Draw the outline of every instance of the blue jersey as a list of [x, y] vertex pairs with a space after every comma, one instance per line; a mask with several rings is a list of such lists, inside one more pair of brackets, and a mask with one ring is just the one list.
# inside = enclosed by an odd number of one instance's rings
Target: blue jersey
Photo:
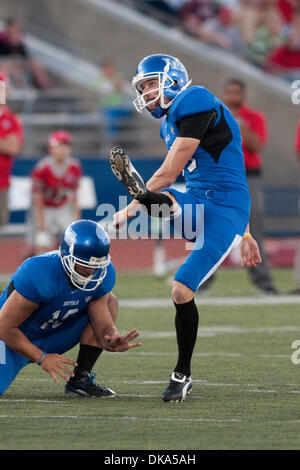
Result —
[[90, 291], [83, 291], [73, 286], [70, 281], [63, 268], [58, 251], [53, 251], [27, 259], [17, 270], [12, 276], [8, 285], [0, 297], [0, 309], [13, 289], [14, 289], [27, 299], [39, 305], [39, 306], [19, 327], [26, 336], [31, 339], [35, 339], [40, 338], [59, 327], [68, 324], [68, 319], [74, 319], [75, 316], [82, 314], [87, 315], [86, 308], [88, 304], [92, 301], [102, 297], [113, 289], [115, 282], [115, 270], [111, 262], [107, 269], [107, 273], [104, 279], [97, 289]]
[[207, 129], [196, 151], [183, 170], [187, 188], [231, 190], [241, 190], [248, 193], [248, 187], [246, 177], [241, 136], [238, 124], [227, 107], [209, 91], [201, 86], [193, 86], [180, 93], [173, 101], [170, 107], [169, 112], [162, 121], [160, 134], [169, 150], [178, 134], [179, 123], [188, 116], [215, 111], [215, 120]]

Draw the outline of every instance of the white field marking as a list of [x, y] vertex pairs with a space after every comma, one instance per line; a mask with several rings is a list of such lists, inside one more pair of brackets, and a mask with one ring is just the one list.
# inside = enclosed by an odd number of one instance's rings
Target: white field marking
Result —
[[[243, 357], [274, 358], [289, 358], [292, 356], [289, 354], [250, 354], [236, 353], [214, 352], [208, 353], [194, 353], [192, 357]], [[147, 356], [151, 357], [160, 356], [176, 356], [179, 354], [170, 352], [140, 352], [134, 351], [136, 352], [127, 352], [125, 356], [135, 356], [135, 355], [147, 357]]]
[[[159, 395], [141, 394], [119, 394], [117, 393], [116, 397], [127, 398], [152, 398], [156, 399], [161, 397]], [[197, 396], [193, 394], [190, 396], [194, 399], [200, 399], [204, 397], [202, 396]]]
[[[227, 306], [235, 305], [239, 305], [243, 306], [248, 305], [269, 305], [292, 304], [300, 304], [300, 295], [280, 295], [274, 296], [268, 295], [257, 297], [253, 296], [249, 297], [248, 296], [242, 297], [211, 297], [213, 298], [202, 297], [195, 295], [195, 301], [197, 305], [212, 305], [219, 306], [229, 305]], [[174, 307], [173, 303], [171, 298], [138, 298], [134, 299], [119, 299], [120, 307], [137, 308], [149, 308]]]
[[[239, 393], [249, 393], [247, 392], [256, 393], [261, 393], [282, 394], [299, 394], [300, 390], [298, 391], [283, 391], [272, 389], [261, 389], [255, 388], [257, 389], [245, 390], [240, 390]], [[156, 395], [144, 394], [139, 395], [131, 394], [119, 394], [117, 393], [116, 397], [137, 398], [157, 398], [160, 396]], [[234, 384], [212, 383], [199, 383], [199, 381], [193, 381], [193, 384], [203, 385], [217, 387], [224, 387], [228, 386], [233, 387], [241, 387], [241, 385], [239, 384]], [[204, 397], [202, 396], [197, 396], [192, 393], [191, 397], [194, 399], [201, 399]]]
[[115, 396], [119, 397], [124, 398], [122, 397], [129, 398], [158, 398], [158, 395], [142, 394], [118, 394]]
[[[174, 352], [139, 352], [135, 351], [137, 352], [129, 352], [125, 354], [128, 355], [133, 356], [135, 355], [148, 357], [157, 356], [177, 356], [178, 354]], [[225, 353], [219, 352], [221, 353], [215, 352], [217, 353], [211, 352], [213, 353], [195, 353], [194, 352], [193, 357], [205, 357], [214, 356], [235, 357], [243, 357], [246, 355], [239, 353]], [[288, 354], [287, 357], [291, 357]]]
[[[2, 401], [3, 402], [13, 402], [11, 403], [20, 402], [32, 402], [37, 403], [56, 404], [60, 404], [74, 406], [78, 406], [73, 404], [73, 398], [72, 396], [72, 403], [69, 401], [48, 400], [32, 399], [4, 399], [0, 398], [0, 405]], [[116, 397], [121, 398], [155, 398], [155, 399], [159, 398], [159, 395], [155, 394], [156, 395], [146, 394], [118, 394], [117, 392]], [[197, 399], [202, 398], [204, 397], [198, 396], [197, 396], [193, 394], [192, 398], [196, 398]]]
[[[1, 399], [0, 397], [0, 402], [10, 403], [21, 402], [27, 402], [49, 404], [60, 404], [70, 406], [75, 406], [74, 404], [67, 401], [50, 400], [30, 399]], [[241, 390], [240, 393], [249, 393], [247, 392], [256, 393], [281, 394], [300, 394], [300, 390], [284, 391], [278, 391], [274, 389], [269, 390], [267, 389], [253, 389], [249, 390]], [[154, 399], [158, 399], [160, 395], [156, 394], [120, 394], [116, 393], [116, 398], [139, 398], [143, 399], [147, 398]], [[221, 387], [227, 386], [234, 387], [240, 387], [240, 384], [231, 384], [209, 383], [201, 383], [201, 385], [205, 385], [217, 387]], [[193, 394], [190, 396], [194, 399], [202, 399], [203, 396]], [[165, 385], [168, 382], [158, 382]], [[199, 385], [199, 381], [194, 381], [193, 384], [198, 383]], [[132, 383], [128, 382], [122, 381], [122, 383]]]
[[[154, 380], [141, 381], [135, 380], [126, 380], [110, 379], [109, 382], [112, 383], [117, 384], [115, 383], [134, 385], [164, 385], [169, 383], [169, 380], [156, 381]], [[229, 386], [238, 387], [244, 384], [235, 383], [233, 384], [227, 383], [211, 383], [206, 380], [193, 380], [193, 384], [197, 384], [213, 386]], [[27, 381], [34, 382], [37, 380], [34, 378], [16, 378], [16, 381]], [[256, 384], [245, 384], [251, 386], [256, 386]], [[21, 399], [17, 401], [27, 401], [27, 399]], [[6, 400], [0, 398], [0, 402]], [[58, 403], [63, 403], [62, 401], [58, 401]]]
[[[199, 379], [200, 380], [193, 380], [193, 384], [196, 385], [216, 387], [235, 387], [239, 388], [244, 387], [253, 387], [253, 389], [249, 389], [239, 390], [239, 393], [263, 393], [286, 394], [300, 394], [300, 390], [296, 390], [286, 391], [271, 389], [260, 389], [257, 384], [229, 383], [222, 383], [210, 382], [204, 379], [203, 380]], [[108, 382], [116, 384], [139, 385], [164, 385], [168, 383], [168, 381], [152, 381], [122, 380], [112, 379]], [[30, 401], [28, 402], [47, 403], [55, 403], [70, 405], [70, 402], [65, 400], [51, 400], [29, 399], [0, 399], [0, 405], [2, 401], [3, 402], [23, 402]], [[119, 394], [117, 393], [116, 397], [123, 398], [158, 398], [158, 395], [146, 394]], [[20, 378], [19, 380], [25, 380], [34, 382], [36, 380], [33, 378]], [[284, 384], [284, 386], [297, 386], [300, 384]], [[193, 394], [192, 397], [198, 399], [204, 398], [201, 396], [197, 396]], [[282, 384], [279, 385], [282, 387]]]
[[262, 354], [258, 355], [258, 357], [265, 358], [273, 358], [271, 357], [280, 358], [288, 358], [292, 357], [288, 354]]
[[118, 417], [114, 416], [91, 416], [69, 415], [62, 415], [40, 416], [22, 416], [18, 415], [14, 416], [10, 415], [0, 415], [0, 418], [23, 419], [23, 418], [36, 419], [90, 419], [113, 420], [143, 421], [176, 422], [245, 422], [240, 419], [226, 419], [204, 418], [144, 418], [136, 416], [122, 416]]
[[19, 381], [27, 381], [44, 382], [49, 382], [49, 379], [45, 378], [46, 379], [33, 378], [29, 378], [17, 377], [16, 380]]
[[[147, 381], [127, 380], [115, 380], [113, 379], [109, 382], [115, 383], [119, 383], [133, 385], [162, 385], [167, 384], [170, 382], [168, 381], [153, 381], [149, 380]], [[226, 386], [235, 387], [239, 387], [243, 384], [233, 383], [212, 383], [205, 380], [193, 380], [193, 384], [207, 385], [210, 386]], [[257, 386], [254, 384], [250, 385], [253, 386]]]
[[[225, 334], [236, 334], [269, 333], [281, 333], [300, 332], [300, 326], [296, 325], [285, 326], [275, 327], [245, 327], [222, 325], [224, 326], [203, 326], [198, 329], [198, 337], [213, 337]], [[176, 336], [176, 332], [166, 331], [144, 330], [139, 330], [140, 338], [163, 339], [172, 338]]]
[[29, 402], [53, 404], [58, 404], [56, 403], [63, 404], [70, 404], [70, 402], [66, 401], [55, 400], [51, 400], [33, 399], [6, 399], [0, 398], [0, 403], [3, 402]]
[[[203, 418], [190, 418], [192, 419], [184, 418], [145, 418], [133, 416], [123, 416], [119, 417], [113, 416], [90, 416], [68, 415], [57, 415], [45, 416], [35, 415], [31, 416], [25, 415], [0, 415], [0, 418], [9, 419], [76, 419], [78, 420], [83, 419], [90, 420], [88, 419], [105, 420], [111, 420], [138, 421], [142, 421], [146, 422], [150, 421], [159, 422], [196, 422], [229, 423], [250, 423], [246, 420], [233, 418], [231, 419]], [[264, 424], [271, 424], [269, 425], [278, 424], [300, 424], [300, 420], [266, 420], [260, 421]]]
[[[257, 384], [239, 383], [226, 383], [210, 382], [205, 379], [193, 379], [193, 384], [196, 385], [219, 387], [257, 387], [250, 390], [243, 390], [246, 392], [273, 393], [293, 393], [297, 394], [300, 393], [300, 390], [294, 390], [285, 392], [279, 391], [278, 392], [274, 389], [270, 390], [264, 389], [259, 389]], [[143, 381], [135, 380], [128, 380], [110, 379], [109, 382], [115, 384], [140, 385], [164, 385], [170, 382], [167, 380], [147, 380]], [[51, 400], [29, 399], [0, 399], [0, 403], [5, 401], [18, 402], [32, 401], [36, 402], [55, 403], [71, 403], [68, 401], [64, 400], [56, 400], [58, 401]], [[120, 394], [116, 393], [118, 397], [157, 397], [157, 395], [146, 395]], [[17, 378], [16, 381], [29, 381], [34, 382], [40, 380], [33, 378]], [[300, 386], [300, 381], [299, 384], [291, 383], [293, 384], [279, 384], [280, 387]]]
[[[257, 384], [252, 384], [228, 383], [221, 383], [209, 382], [206, 380], [193, 380], [193, 384], [204, 386], [221, 387], [255, 387], [252, 389], [246, 389], [238, 391], [242, 393], [254, 392], [259, 393], [276, 393], [283, 394], [300, 393], [300, 391], [286, 391], [271, 389], [259, 389]], [[168, 383], [167, 381], [137, 381], [131, 380], [133, 381], [115, 380], [113, 379], [109, 382], [115, 383], [119, 383], [133, 385], [158, 385], [158, 384], [162, 385]], [[300, 386], [300, 381], [299, 384], [292, 384]], [[200, 397], [196, 397], [193, 395], [194, 398], [202, 398]], [[281, 383], [279, 386], [282, 387]], [[132, 396], [131, 394], [127, 396]]]

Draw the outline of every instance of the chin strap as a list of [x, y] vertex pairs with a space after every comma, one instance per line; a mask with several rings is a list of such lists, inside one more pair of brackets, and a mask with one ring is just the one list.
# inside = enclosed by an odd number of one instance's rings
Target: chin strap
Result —
[[192, 81], [193, 80], [189, 80], [187, 84], [181, 88], [181, 89], [173, 99], [164, 107], [162, 107], [162, 102], [164, 94], [164, 91], [161, 92], [161, 100], [160, 98], [161, 105], [159, 105], [152, 111], [150, 111], [152, 116], [156, 118], [160, 118], [166, 114], [166, 113], [170, 107], [174, 99], [176, 98], [185, 90], [191, 85]]
[[150, 111], [152, 116], [156, 118], [160, 118], [164, 116], [168, 110], [169, 109], [164, 109], [160, 106], [156, 106], [158, 107], [156, 108], [152, 111]]

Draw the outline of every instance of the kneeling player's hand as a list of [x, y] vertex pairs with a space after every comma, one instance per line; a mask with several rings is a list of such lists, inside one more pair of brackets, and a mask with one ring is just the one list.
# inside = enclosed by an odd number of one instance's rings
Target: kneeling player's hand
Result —
[[123, 336], [119, 335], [111, 336], [108, 335], [104, 336], [104, 340], [106, 344], [104, 349], [111, 352], [122, 352], [132, 348], [141, 346], [143, 344], [141, 343], [131, 343], [133, 340], [139, 336], [139, 333], [134, 329], [128, 332]]
[[247, 238], [242, 241], [240, 245], [240, 250], [242, 261], [241, 265], [242, 267], [246, 266], [252, 268], [250, 267], [255, 267], [260, 263], [262, 262], [258, 245], [256, 241], [251, 237], [252, 238]]
[[60, 383], [56, 375], [60, 375], [66, 382], [68, 380], [68, 376], [74, 376], [74, 373], [68, 368], [63, 364], [69, 364], [75, 367], [77, 364], [73, 361], [66, 357], [58, 354], [52, 353], [46, 354], [46, 355], [41, 364], [41, 368], [50, 374], [55, 383]]

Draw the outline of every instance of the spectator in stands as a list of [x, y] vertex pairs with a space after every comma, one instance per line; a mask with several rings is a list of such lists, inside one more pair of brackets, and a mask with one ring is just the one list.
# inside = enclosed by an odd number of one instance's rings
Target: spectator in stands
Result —
[[39, 64], [37, 60], [30, 55], [24, 43], [22, 30], [18, 21], [14, 18], [11, 18], [6, 21], [5, 28], [0, 34], [0, 57], [3, 67], [9, 75], [16, 86], [24, 87], [24, 86], [32, 83], [39, 88], [46, 90], [52, 87], [51, 81], [45, 69]]
[[288, 76], [298, 75], [300, 71], [300, 8], [294, 12], [291, 23], [284, 26], [283, 30], [284, 40], [284, 45], [273, 50], [268, 59], [268, 67], [270, 71]]
[[[13, 158], [17, 156], [20, 152], [23, 144], [23, 127], [20, 120], [3, 102], [0, 106], [0, 228], [8, 222], [9, 211], [8, 210], [8, 191], [10, 183], [10, 178], [13, 162]], [[8, 98], [8, 87], [9, 85], [7, 76], [2, 73], [0, 75], [0, 81], [5, 83], [5, 89], [3, 98]]]
[[183, 7], [188, 0], [165, 0], [165, 3], [176, 13]]
[[284, 38], [282, 33], [283, 23], [282, 18], [278, 10], [271, 5], [269, 7], [261, 10], [257, 9], [256, 22], [256, 27], [252, 39], [248, 41], [246, 54], [246, 58], [255, 65], [265, 68], [268, 57], [271, 52], [272, 51], [283, 43]]
[[267, 138], [267, 131], [266, 122], [264, 114], [251, 108], [245, 104], [246, 98], [246, 86], [244, 82], [238, 79], [233, 78], [224, 83], [223, 100], [239, 123], [243, 142], [243, 147], [246, 171], [250, 195], [252, 200], [251, 204], [250, 227], [252, 235], [258, 243], [263, 262], [255, 268], [249, 268], [250, 278], [262, 293], [277, 293], [267, 266], [263, 249], [263, 206], [261, 182], [262, 166], [262, 162], [260, 153], [264, 148]]
[[300, 119], [298, 122], [296, 133], [295, 146], [295, 151], [299, 162], [300, 164]]
[[232, 11], [236, 10], [238, 7], [240, 3], [240, 0], [219, 0], [219, 4], [228, 8]]
[[129, 102], [125, 92], [127, 84], [124, 79], [117, 70], [114, 61], [107, 59], [100, 63], [99, 75], [92, 84], [93, 91], [96, 91], [99, 97], [99, 111], [103, 114], [106, 125], [107, 138], [110, 144], [115, 144], [117, 139], [117, 135], [120, 130], [121, 121], [132, 114], [131, 102]]
[[144, 0], [144, 2], [152, 5], [158, 9], [174, 16], [175, 13], [181, 21], [183, 29], [188, 33], [207, 43], [218, 46], [242, 57], [258, 67], [270, 72], [278, 73], [294, 79], [295, 73], [299, 74], [300, 66], [300, 20], [297, 13], [300, 8], [300, 0]]
[[178, 10], [189, 0], [145, 0], [145, 3], [150, 5], [158, 9], [167, 14], [172, 15], [172, 16], [177, 14]]
[[67, 226], [74, 221], [80, 219], [80, 211], [78, 203], [77, 194], [80, 179], [82, 172], [80, 162], [71, 156], [72, 146], [72, 136], [67, 132], [62, 129], [51, 134], [48, 140], [49, 155], [41, 159], [35, 166], [31, 174], [32, 182], [32, 207], [29, 212], [28, 217], [28, 231], [27, 242], [30, 247], [34, 247], [34, 254], [41, 253], [50, 249], [56, 249], [59, 243], [59, 239]]
[[[300, 293], [300, 245], [299, 243], [298, 248], [296, 255], [294, 266], [294, 279], [295, 287], [291, 292], [290, 290], [290, 294], [295, 294], [299, 295]], [[300, 120], [299, 120], [297, 125], [295, 143], [295, 151], [298, 162], [300, 163]]]
[[290, 24], [295, 11], [296, 10], [300, 8], [300, 1], [298, 0], [278, 0], [277, 5], [278, 9], [281, 14], [282, 17], [285, 24]]
[[228, 8], [222, 5], [219, 9], [216, 17], [205, 21], [201, 29], [201, 33], [202, 39], [206, 42], [210, 43], [239, 55], [243, 55], [244, 51], [243, 43], [240, 31], [235, 24], [233, 12]]
[[217, 14], [218, 6], [216, 2], [209, 0], [188, 0], [184, 5], [178, 12], [184, 27], [185, 31], [192, 35], [197, 37], [202, 40], [203, 39], [202, 32], [202, 26], [206, 20], [214, 18]]
[[239, 30], [241, 34], [243, 42], [246, 45], [252, 41], [254, 37], [255, 32], [257, 25], [257, 2], [253, 2], [253, 0], [240, 0], [238, 4], [234, 9], [234, 13], [235, 23]]

